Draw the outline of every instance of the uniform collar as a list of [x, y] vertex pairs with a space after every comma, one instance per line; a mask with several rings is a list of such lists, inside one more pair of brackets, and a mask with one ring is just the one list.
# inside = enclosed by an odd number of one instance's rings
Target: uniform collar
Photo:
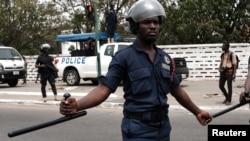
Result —
[[[154, 44], [154, 47], [156, 51], [156, 54], [154, 62], [155, 63], [162, 62], [160, 61], [162, 57], [163, 56], [165, 55], [163, 50], [159, 48]], [[133, 45], [132, 45], [135, 49], [137, 52], [141, 52], [145, 53], [139, 45], [138, 42], [134, 41]]]
[[[142, 48], [140, 46], [136, 40], [133, 42], [133, 47], [137, 50], [135, 51], [140, 51], [144, 52]], [[162, 53], [158, 47], [154, 44], [155, 45], [153, 45], [155, 49], [157, 51], [157, 55], [158, 53], [162, 54]]]

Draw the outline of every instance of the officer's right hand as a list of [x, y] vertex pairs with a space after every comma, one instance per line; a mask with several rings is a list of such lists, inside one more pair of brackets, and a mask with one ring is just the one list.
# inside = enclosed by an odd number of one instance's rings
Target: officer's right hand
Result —
[[68, 97], [65, 101], [64, 97], [61, 101], [60, 106], [60, 108], [59, 109], [61, 114], [66, 115], [71, 115], [76, 113], [77, 111], [77, 103], [75, 98], [71, 97], [69, 99]]

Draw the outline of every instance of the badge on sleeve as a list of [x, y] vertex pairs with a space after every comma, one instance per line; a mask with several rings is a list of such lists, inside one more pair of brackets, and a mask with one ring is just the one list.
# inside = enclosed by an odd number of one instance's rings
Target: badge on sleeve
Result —
[[171, 61], [169, 57], [166, 55], [164, 57], [165, 62], [162, 63], [162, 68], [170, 71], [170, 65]]
[[170, 62], [170, 58], [166, 55], [164, 57], [166, 63], [169, 65], [171, 61]]

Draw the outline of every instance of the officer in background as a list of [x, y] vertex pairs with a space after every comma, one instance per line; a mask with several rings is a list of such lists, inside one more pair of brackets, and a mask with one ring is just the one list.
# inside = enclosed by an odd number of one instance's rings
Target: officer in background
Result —
[[181, 87], [178, 79], [173, 70], [174, 64], [169, 55], [164, 51], [156, 46], [155, 42], [159, 34], [163, 18], [165, 17], [165, 11], [161, 4], [156, 0], [139, 0], [130, 9], [126, 18], [129, 22], [131, 33], [136, 34], [136, 40], [128, 47], [117, 52], [113, 57], [106, 75], [99, 78], [100, 84], [90, 92], [88, 95], [77, 100], [75, 98], [71, 97], [67, 99], [62, 99], [60, 105], [60, 113], [64, 115], [70, 115], [82, 110], [96, 106], [107, 99], [110, 94], [116, 91], [117, 87], [122, 83], [124, 92], [125, 103], [123, 109], [123, 117], [121, 125], [122, 137], [122, 141], [170, 141], [171, 126], [168, 114], [169, 110], [169, 107], [167, 94], [171, 93], [180, 104], [191, 112], [197, 119], [201, 125], [207, 125], [212, 119], [211, 115], [207, 112], [202, 110], [193, 103], [185, 91]]
[[46, 88], [47, 82], [48, 81], [51, 86], [54, 96], [54, 100], [57, 100], [57, 92], [55, 82], [55, 78], [56, 80], [57, 74], [56, 76], [58, 70], [55, 67], [53, 63], [53, 57], [49, 56], [48, 51], [48, 50], [51, 46], [49, 44], [45, 43], [46, 44], [42, 44], [40, 47], [41, 54], [38, 57], [35, 64], [35, 67], [39, 69], [40, 74], [40, 78], [41, 88], [42, 95], [44, 102], [47, 102]]
[[115, 10], [114, 11], [114, 6], [115, 6], [113, 2], [110, 3], [110, 9], [108, 11], [107, 10], [105, 14], [106, 18], [106, 25], [108, 38], [107, 39], [108, 43], [113, 42], [114, 42], [114, 35], [115, 33], [118, 20], [117, 19], [117, 14]]

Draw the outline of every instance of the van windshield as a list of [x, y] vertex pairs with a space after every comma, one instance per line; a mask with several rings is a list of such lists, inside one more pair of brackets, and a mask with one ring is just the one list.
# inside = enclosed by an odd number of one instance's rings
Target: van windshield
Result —
[[0, 59], [9, 60], [21, 60], [22, 58], [20, 54], [14, 49], [8, 48], [0, 48]]

